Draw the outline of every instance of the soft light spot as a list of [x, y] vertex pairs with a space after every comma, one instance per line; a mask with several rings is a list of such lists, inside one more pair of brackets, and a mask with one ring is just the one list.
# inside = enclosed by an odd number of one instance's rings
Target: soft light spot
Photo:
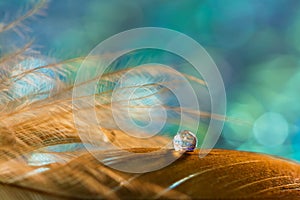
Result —
[[288, 124], [284, 117], [278, 113], [270, 112], [268, 112], [259, 117], [255, 122], [253, 128], [253, 132], [257, 141], [261, 144], [267, 146], [275, 146], [283, 144], [286, 139], [288, 135]]
[[37, 69], [35, 68], [41, 67], [47, 65], [50, 59], [34, 58], [28, 58], [19, 63], [13, 68], [11, 76], [13, 77], [13, 85], [11, 91], [13, 98], [21, 98], [26, 96], [33, 95], [30, 100], [37, 100], [46, 98], [49, 96], [50, 92], [55, 86], [55, 79], [58, 78], [53, 70], [48, 68], [43, 68]]

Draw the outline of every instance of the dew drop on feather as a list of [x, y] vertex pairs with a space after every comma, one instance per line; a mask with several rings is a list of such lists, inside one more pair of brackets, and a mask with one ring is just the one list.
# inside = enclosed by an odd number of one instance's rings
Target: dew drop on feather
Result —
[[197, 138], [194, 133], [190, 132], [192, 131], [185, 130], [180, 132], [179, 132], [174, 136], [173, 141], [173, 145], [175, 150], [178, 151], [192, 151], [196, 148], [197, 142]]

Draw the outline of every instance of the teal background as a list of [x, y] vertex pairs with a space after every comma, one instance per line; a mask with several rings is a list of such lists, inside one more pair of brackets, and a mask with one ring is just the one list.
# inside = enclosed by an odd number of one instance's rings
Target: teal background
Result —
[[[226, 122], [222, 135], [216, 147], [268, 153], [300, 161], [300, 58], [300, 0], [216, 0], [162, 1], [157, 0], [119, 1], [111, 0], [107, 1], [97, 0], [54, 0], [49, 3], [46, 15], [24, 23], [32, 30], [28, 34], [39, 45], [38, 49], [45, 55], [49, 55], [59, 60], [71, 57], [85, 55], [95, 47], [98, 43], [111, 36], [122, 31], [138, 27], [151, 26], [169, 28], [184, 33], [199, 42], [208, 52], [216, 63], [223, 77], [226, 88], [228, 117], [238, 119], [247, 123]], [[27, 9], [33, 1], [6, 0], [0, 0], [0, 23], [13, 18], [14, 14]], [[9, 45], [4, 38], [0, 38], [1, 46]], [[15, 42], [18, 43], [19, 37], [15, 37]]]

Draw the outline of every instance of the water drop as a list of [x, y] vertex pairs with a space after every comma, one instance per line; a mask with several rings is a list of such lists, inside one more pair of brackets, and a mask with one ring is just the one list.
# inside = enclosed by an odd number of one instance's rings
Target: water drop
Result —
[[187, 130], [185, 130], [180, 132], [179, 132], [174, 136], [173, 141], [174, 149], [177, 151], [192, 151], [196, 148], [197, 142], [197, 138], [194, 133], [191, 132]]

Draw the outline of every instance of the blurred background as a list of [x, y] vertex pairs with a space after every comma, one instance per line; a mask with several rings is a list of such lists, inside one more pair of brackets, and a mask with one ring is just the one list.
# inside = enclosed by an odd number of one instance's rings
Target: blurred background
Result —
[[[76, 56], [87, 55], [98, 43], [111, 36], [122, 31], [138, 27], [151, 26], [169, 28], [184, 33], [197, 41], [205, 48], [216, 63], [223, 77], [227, 95], [227, 113], [228, 117], [247, 122], [247, 124], [231, 122], [226, 122], [222, 135], [217, 144], [216, 148], [234, 149], [272, 154], [300, 161], [300, 4], [299, 0], [204, 0], [200, 1], [196, 0], [183, 1], [177, 0], [170, 1], [152, 0], [125, 1], [121, 0], [71, 0], [57, 1], [52, 0], [49, 4], [45, 15], [27, 24], [31, 28], [30, 38], [34, 38], [36, 46], [43, 54], [59, 59], [63, 59]], [[35, 1], [5, 0], [0, 0], [0, 21], [11, 20], [15, 13], [21, 13], [29, 7]]]

